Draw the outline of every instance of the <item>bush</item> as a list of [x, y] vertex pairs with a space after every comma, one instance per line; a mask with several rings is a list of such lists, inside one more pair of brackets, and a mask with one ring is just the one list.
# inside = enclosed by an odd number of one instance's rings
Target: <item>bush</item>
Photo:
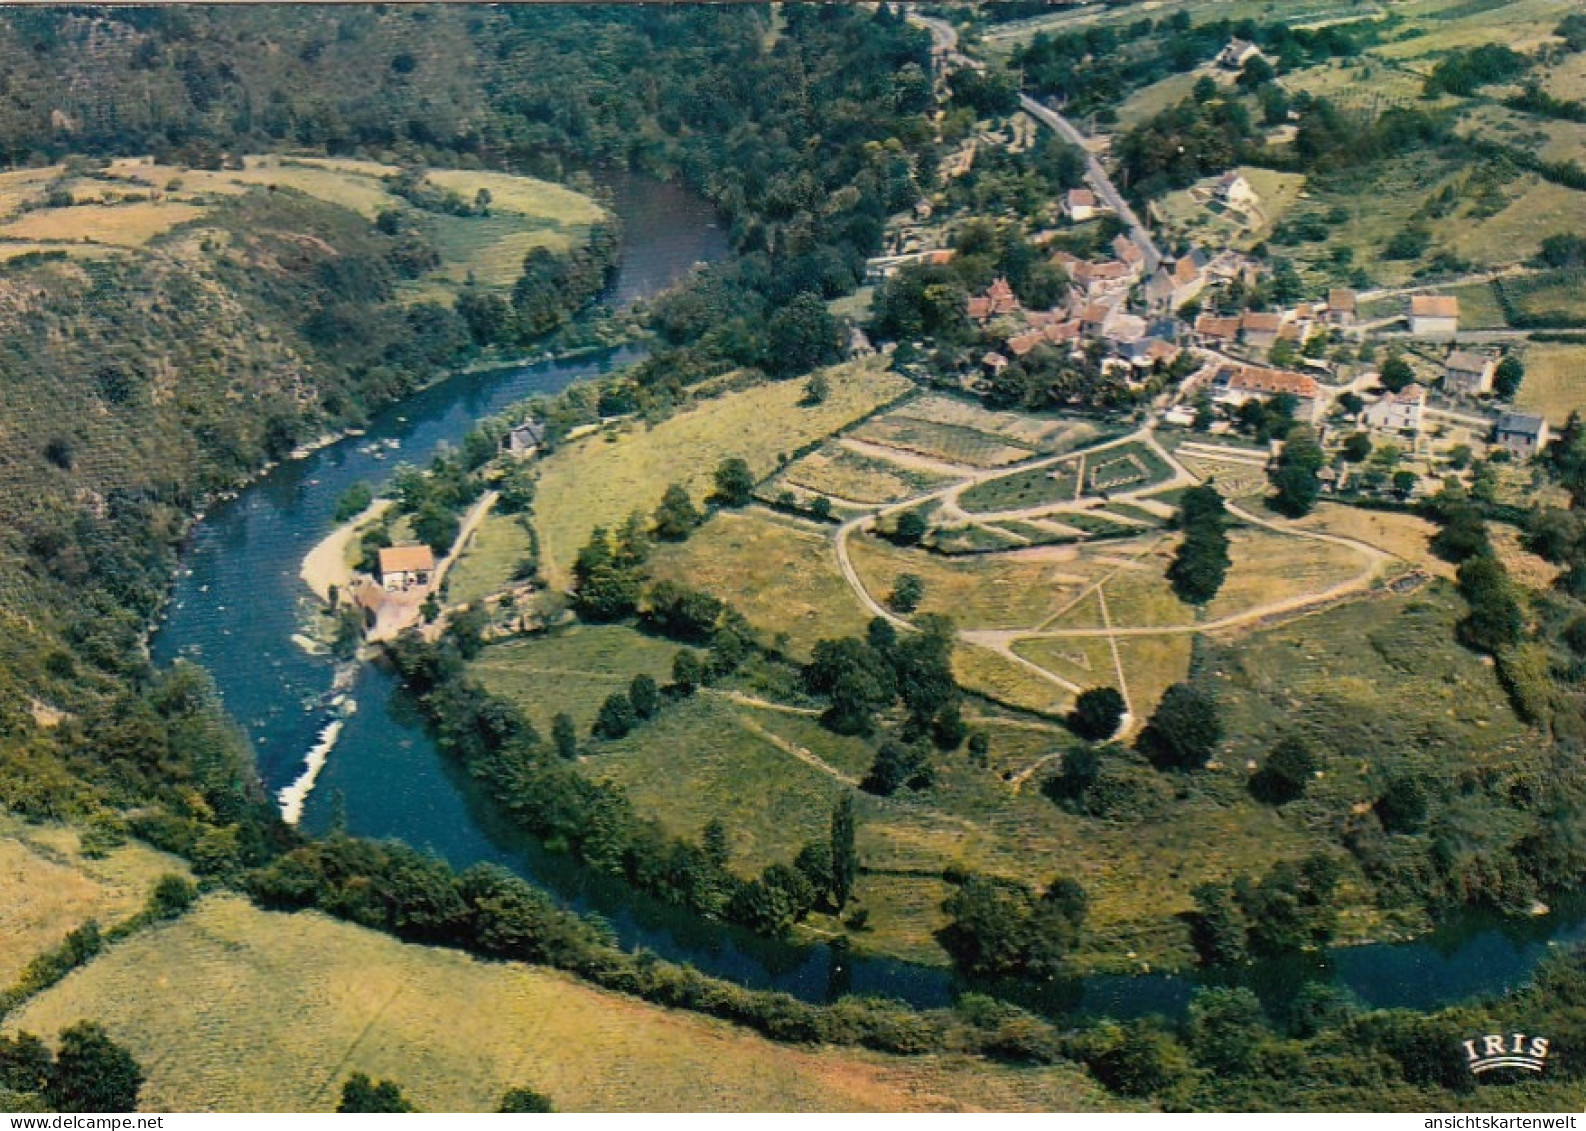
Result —
[[1288, 737], [1280, 740], [1269, 755], [1264, 766], [1252, 776], [1249, 783], [1250, 791], [1258, 800], [1280, 805], [1297, 799], [1304, 794], [1319, 765], [1314, 752], [1302, 738]]
[[1137, 741], [1137, 748], [1160, 769], [1188, 770], [1202, 768], [1222, 740], [1223, 731], [1217, 703], [1213, 697], [1188, 683], [1178, 683], [1170, 687]]

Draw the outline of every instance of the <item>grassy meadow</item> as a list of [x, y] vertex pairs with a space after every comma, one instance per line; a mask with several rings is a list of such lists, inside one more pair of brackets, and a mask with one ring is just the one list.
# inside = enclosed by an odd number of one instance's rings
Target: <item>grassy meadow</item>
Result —
[[819, 404], [805, 406], [803, 381], [767, 384], [706, 399], [652, 427], [632, 420], [560, 448], [542, 462], [535, 512], [542, 553], [542, 570], [553, 585], [564, 588], [569, 582], [571, 565], [595, 525], [616, 526], [633, 510], [653, 511], [669, 483], [682, 483], [698, 504], [712, 491], [712, 475], [722, 458], [743, 457], [757, 478], [767, 477], [788, 453], [826, 436], [906, 393], [912, 386], [907, 379], [887, 371], [885, 358], [870, 358], [828, 370], [831, 394]]
[[1586, 344], [1533, 343], [1527, 347], [1523, 357], [1526, 374], [1516, 398], [1516, 405], [1520, 408], [1543, 414], [1555, 428], [1562, 426], [1572, 410], [1586, 409]]
[[84, 1016], [97, 1018], [145, 1067], [142, 1107], [149, 1111], [333, 1111], [344, 1079], [355, 1070], [395, 1081], [422, 1111], [494, 1111], [505, 1090], [526, 1085], [549, 1095], [560, 1111], [806, 1111], [1049, 1110], [1113, 1106], [1099, 1087], [1075, 1066], [1024, 1070], [958, 1057], [894, 1058], [857, 1050], [780, 1046], [721, 1022], [607, 993], [541, 967], [479, 961], [459, 952], [415, 946], [314, 913], [290, 915], [260, 911], [234, 896], [210, 896], [183, 920], [154, 928], [118, 946], [33, 1001], [6, 1025], [48, 1037]]
[[96, 856], [84, 853], [79, 832], [63, 825], [29, 825], [0, 813], [0, 945], [0, 987], [11, 984], [33, 957], [60, 944], [66, 935], [91, 918], [106, 928], [141, 911], [158, 878], [168, 873], [187, 874], [186, 862], [133, 841]]

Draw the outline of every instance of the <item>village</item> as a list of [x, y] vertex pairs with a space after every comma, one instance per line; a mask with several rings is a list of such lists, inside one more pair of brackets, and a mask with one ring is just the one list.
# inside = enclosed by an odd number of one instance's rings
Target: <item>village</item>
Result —
[[[1084, 136], [1050, 109], [1027, 98], [1005, 126], [985, 122], [941, 163], [940, 175], [949, 188], [990, 151], [1025, 152], [1041, 122], [1084, 146], [1089, 158], [1085, 186], [1068, 189], [1045, 210], [1048, 223], [1029, 237], [1069, 282], [1064, 298], [1045, 309], [1027, 309], [1002, 276], [966, 300], [964, 311], [976, 334], [976, 348], [962, 352], [952, 378], [967, 394], [994, 395], [999, 377], [1038, 351], [1053, 351], [1072, 364], [1099, 364], [1101, 374], [1121, 381], [1146, 407], [1146, 423], [1237, 440], [1270, 404], [1314, 429], [1331, 462], [1321, 475], [1323, 491], [1410, 498], [1437, 493], [1449, 476], [1466, 478], [1479, 458], [1522, 462], [1543, 451], [1552, 435], [1548, 419], [1509, 404], [1524, 371], [1514, 347], [1525, 343], [1520, 333], [1461, 327], [1460, 279], [1371, 289], [1331, 285], [1309, 294], [1285, 263], [1277, 269], [1267, 241], [1273, 230], [1271, 207], [1255, 183], [1262, 171], [1232, 168], [1183, 192], [1174, 224], [1153, 203], [1143, 221], [1125, 206], [1121, 215], [1108, 201], [1122, 202], [1101, 162], [1111, 139]], [[888, 255], [871, 260], [871, 282], [880, 286], [910, 264], [944, 265], [954, 261], [953, 232], [938, 192], [889, 225]], [[1202, 71], [1225, 86], [1262, 55], [1257, 45], [1235, 38]], [[960, 54], [938, 21], [938, 58], [949, 66], [979, 67]], [[1086, 243], [1095, 250], [1083, 256], [1066, 247]], [[1293, 140], [1291, 127], [1268, 140]], [[1278, 269], [1290, 272], [1279, 286], [1273, 277]]]

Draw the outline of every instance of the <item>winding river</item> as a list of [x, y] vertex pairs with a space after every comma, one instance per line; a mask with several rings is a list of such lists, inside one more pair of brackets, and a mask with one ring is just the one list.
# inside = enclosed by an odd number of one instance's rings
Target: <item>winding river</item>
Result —
[[[297, 576], [302, 557], [331, 529], [336, 500], [355, 481], [383, 482], [401, 459], [423, 464], [441, 442], [457, 443], [477, 419], [534, 393], [547, 393], [635, 359], [637, 353], [623, 349], [597, 358], [460, 376], [434, 386], [372, 420], [365, 437], [349, 438], [281, 466], [209, 513], [191, 534], [166, 620], [152, 642], [156, 661], [166, 664], [181, 656], [205, 666], [255, 747], [260, 775], [272, 793], [300, 778], [307, 753], [318, 747], [327, 757], [302, 814], [305, 828], [323, 831], [339, 808], [352, 834], [404, 840], [461, 867], [483, 860], [502, 864], [530, 878], [573, 907], [605, 917], [624, 946], [638, 946], [755, 988], [775, 988], [815, 1002], [850, 993], [885, 995], [925, 1007], [946, 1005], [962, 987], [947, 971], [814, 946], [799, 947], [760, 939], [726, 926], [698, 921], [551, 853], [505, 825], [497, 812], [439, 752], [387, 670], [369, 664], [358, 668], [345, 694], [357, 710], [344, 717], [334, 702], [332, 660], [307, 654], [292, 639], [309, 595]], [[1304, 980], [1335, 980], [1370, 1005], [1422, 1008], [1519, 984], [1553, 943], [1586, 937], [1585, 905], [1522, 922], [1475, 918], [1411, 943], [1348, 948], [1240, 971], [1239, 976], [1276, 1005]], [[674, 187], [632, 177], [610, 180], [624, 228], [625, 255], [611, 298], [618, 305], [654, 293], [701, 261], [725, 255], [727, 243], [707, 203]], [[1003, 987], [1011, 994], [1048, 1013], [1080, 1011], [1118, 1016], [1182, 1012], [1197, 982], [1187, 977], [1142, 973], [1128, 976], [1094, 976], [1039, 988]]]

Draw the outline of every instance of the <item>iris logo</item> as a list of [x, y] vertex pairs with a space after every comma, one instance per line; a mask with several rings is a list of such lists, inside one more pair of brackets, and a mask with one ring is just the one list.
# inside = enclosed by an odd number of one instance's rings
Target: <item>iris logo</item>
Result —
[[1511, 1068], [1540, 1073], [1544, 1070], [1549, 1052], [1549, 1039], [1544, 1037], [1530, 1037], [1522, 1033], [1514, 1033], [1506, 1037], [1500, 1034], [1483, 1035], [1463, 1042], [1469, 1070], [1477, 1075], [1497, 1069]]

